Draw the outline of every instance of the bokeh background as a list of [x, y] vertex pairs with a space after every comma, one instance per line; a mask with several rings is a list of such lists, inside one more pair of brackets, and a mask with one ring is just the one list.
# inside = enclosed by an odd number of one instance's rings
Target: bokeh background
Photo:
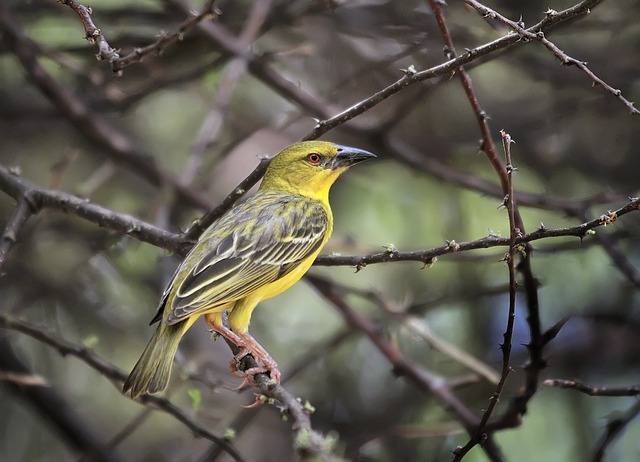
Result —
[[[187, 31], [181, 41], [126, 68], [116, 78], [107, 62], [96, 60], [97, 48], [85, 40], [81, 21], [69, 7], [51, 0], [7, 1], [0, 8], [0, 164], [19, 169], [23, 178], [42, 187], [68, 192], [177, 233], [215, 205], [265, 157], [302, 138], [322, 119], [336, 114], [398, 80], [411, 65], [419, 71], [444, 62], [442, 41], [429, 3], [417, 0], [219, 1], [219, 17]], [[389, 249], [417, 250], [510, 233], [496, 174], [479, 148], [481, 132], [457, 77], [443, 76], [413, 85], [322, 137], [375, 152], [380, 159], [356, 167], [335, 185], [331, 199], [337, 225], [325, 254], [364, 255]], [[576, 68], [564, 66], [539, 43], [520, 43], [472, 62], [468, 68], [497, 145], [503, 128], [513, 137], [516, 195], [527, 231], [575, 225], [619, 207], [640, 193], [639, 119]], [[337, 453], [357, 461], [442, 461], [469, 438], [457, 421], [434, 398], [394, 375], [387, 360], [308, 283], [302, 282], [284, 294], [259, 306], [250, 329], [279, 363], [288, 389], [314, 405], [313, 426], [338, 438]], [[179, 260], [173, 254], [70, 215], [47, 209], [30, 219], [7, 258], [0, 280], [1, 314], [24, 320], [91, 351], [118, 368], [129, 372], [153, 331], [149, 325], [163, 288]], [[352, 267], [314, 267], [311, 271], [347, 287], [346, 300], [415, 363], [461, 385], [454, 391], [474, 413], [485, 409], [496, 385], [427, 342], [414, 327], [498, 372], [508, 306], [508, 273], [503, 258], [505, 247], [442, 256], [433, 266], [408, 261], [371, 265], [356, 273]], [[584, 238], [546, 239], [534, 242], [533, 271], [538, 280], [542, 329], [571, 317], [544, 353], [549, 363], [538, 378], [576, 378], [590, 384], [628, 387], [640, 383], [640, 216], [632, 213]], [[3, 357], [15, 355], [54, 390], [82, 425], [122, 461], [185, 461], [230, 460], [205, 439], [197, 438], [174, 418], [122, 397], [116, 384], [81, 361], [24, 334], [2, 328]], [[240, 382], [228, 372], [229, 349], [197, 323], [183, 340], [167, 396], [196, 421], [222, 436], [232, 427], [237, 435], [234, 444], [249, 461], [293, 461], [290, 423], [283, 422], [274, 406], [244, 411], [253, 393], [231, 391]], [[595, 397], [541, 385], [519, 426], [495, 433], [507, 461], [593, 461], [608, 423], [626, 414], [638, 402], [636, 397]], [[546, 36], [633, 102], [640, 99], [640, 10], [635, 0], [603, 1], [587, 16], [556, 26]], [[0, 387], [0, 461], [85, 461], [61, 436], [56, 426], [9, 385]], [[111, 45], [125, 54], [179, 28], [189, 11], [202, 9], [202, 2], [93, 0], [93, 19]], [[506, 35], [508, 30], [455, 0], [443, 9], [458, 53]], [[69, 115], [24, 65], [13, 37], [19, 31], [54, 86], [84, 104], [95, 127]], [[524, 299], [519, 296], [512, 356], [514, 369], [495, 415], [499, 415], [522, 387], [529, 335]], [[486, 5], [529, 26], [543, 18], [546, 9], [563, 10], [578, 1], [489, 1]], [[634, 419], [606, 450], [603, 461], [636, 461], [640, 456], [640, 420]], [[195, 204], [117, 154], [122, 145], [147, 158], [148, 166], [170, 175], [206, 201]], [[13, 198], [0, 195], [0, 222], [4, 227], [15, 209]], [[463, 460], [488, 461], [479, 446]], [[386, 312], [365, 293], [385, 300]]]

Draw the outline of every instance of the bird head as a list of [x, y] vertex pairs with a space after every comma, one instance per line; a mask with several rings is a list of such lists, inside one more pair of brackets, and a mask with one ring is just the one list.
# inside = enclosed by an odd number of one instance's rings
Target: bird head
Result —
[[297, 194], [321, 200], [327, 200], [330, 187], [341, 174], [354, 164], [377, 157], [373, 154], [366, 151], [323, 141], [305, 141], [293, 145], [286, 148], [273, 158], [266, 172], [260, 190], [274, 190]]

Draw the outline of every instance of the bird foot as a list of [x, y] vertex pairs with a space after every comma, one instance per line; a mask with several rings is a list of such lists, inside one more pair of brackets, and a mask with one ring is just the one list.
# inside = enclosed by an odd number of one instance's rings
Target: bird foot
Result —
[[[264, 350], [260, 351], [251, 351], [244, 347], [241, 351], [230, 360], [230, 369], [236, 377], [243, 379], [243, 382], [234, 390], [241, 390], [248, 386], [254, 388], [258, 388], [255, 378], [256, 375], [261, 374], [268, 373], [270, 377], [276, 384], [280, 383], [280, 379], [281, 375], [278, 369], [278, 365]], [[241, 372], [238, 368], [240, 361], [249, 354], [252, 356], [259, 365], [248, 369]]]
[[[244, 380], [238, 389], [242, 389], [246, 386], [257, 387], [254, 376], [263, 373], [269, 373], [270, 377], [276, 384], [280, 383], [280, 379], [281, 375], [278, 369], [278, 365], [263, 347], [248, 333], [238, 333], [216, 322], [214, 317], [207, 315], [205, 319], [208, 325], [218, 334], [237, 346], [241, 350], [230, 360], [230, 368], [234, 375]], [[251, 355], [259, 365], [256, 367], [252, 367], [244, 371], [238, 371], [238, 364], [246, 355]]]

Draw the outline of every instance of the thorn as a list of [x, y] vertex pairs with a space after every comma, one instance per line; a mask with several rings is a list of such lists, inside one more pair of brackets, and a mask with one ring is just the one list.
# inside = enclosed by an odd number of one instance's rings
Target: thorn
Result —
[[417, 72], [414, 65], [412, 64], [406, 69], [398, 69], [402, 72], [407, 76], [409, 77], [414, 76]]
[[454, 252], [458, 251], [460, 249], [460, 245], [454, 240], [445, 240], [446, 243], [448, 248]]

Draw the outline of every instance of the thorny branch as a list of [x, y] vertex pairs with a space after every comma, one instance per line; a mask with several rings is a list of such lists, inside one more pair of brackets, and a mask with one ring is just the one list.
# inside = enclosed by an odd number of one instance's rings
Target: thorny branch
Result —
[[[517, 33], [520, 38], [526, 41], [538, 41], [553, 53], [560, 61], [564, 66], [576, 66], [590, 78], [593, 82], [594, 86], [599, 85], [606, 91], [615, 97], [627, 107], [632, 115], [640, 115], [640, 111], [634, 105], [634, 103], [626, 99], [622, 94], [621, 90], [613, 88], [603, 80], [597, 76], [587, 67], [587, 63], [576, 59], [568, 55], [547, 38], [542, 30], [533, 31], [529, 29], [525, 29], [522, 21], [516, 22], [508, 19], [497, 12], [475, 0], [465, 0], [466, 3], [475, 9], [485, 17], [496, 19], [509, 27]], [[545, 13], [547, 17], [552, 18], [559, 13], [549, 8]], [[588, 8], [591, 8], [600, 2], [582, 2], [594, 4]]]
[[109, 62], [115, 75], [121, 76], [125, 67], [143, 60], [148, 55], [161, 53], [170, 46], [182, 40], [185, 34], [199, 23], [205, 20], [215, 19], [219, 13], [215, 9], [215, 0], [208, 0], [200, 13], [193, 14], [180, 25], [177, 32], [160, 34], [160, 38], [154, 42], [142, 48], [135, 47], [128, 55], [121, 56], [120, 50], [111, 47], [101, 29], [96, 26], [92, 17], [92, 7], [86, 7], [75, 0], [58, 0], [60, 4], [65, 4], [77, 13], [85, 30], [85, 37], [89, 43], [97, 45], [98, 49], [96, 56], [97, 60], [105, 60]]
[[546, 386], [557, 388], [572, 389], [586, 394], [590, 396], [636, 396], [640, 395], [640, 385], [615, 387], [607, 386], [597, 386], [586, 384], [578, 380], [573, 379], [569, 380], [563, 379], [547, 379], [542, 383]]
[[[33, 214], [45, 208], [54, 209], [80, 217], [98, 225], [179, 254], [184, 256], [205, 227], [197, 223], [198, 232], [190, 230], [183, 234], [171, 233], [125, 214], [117, 213], [78, 197], [67, 193], [40, 188], [26, 181], [5, 167], [0, 166], [0, 189], [18, 201], [23, 196], [27, 198]], [[418, 262], [426, 265], [434, 263], [438, 256], [466, 251], [499, 247], [509, 247], [511, 239], [490, 235], [477, 240], [462, 242], [451, 241], [442, 246], [427, 250], [404, 252], [393, 249], [362, 256], [321, 255], [316, 259], [315, 264], [321, 266], [350, 266], [359, 271], [369, 265], [392, 262]], [[549, 238], [560, 237], [577, 237], [582, 239], [592, 233], [595, 228], [611, 225], [619, 218], [640, 208], [640, 198], [630, 198], [628, 203], [616, 210], [606, 212], [596, 218], [575, 226], [560, 228], [547, 228], [542, 226], [535, 231], [517, 236], [515, 245], [520, 245]], [[214, 209], [214, 219], [222, 213], [218, 209]], [[233, 191], [241, 190], [246, 186], [244, 182]], [[9, 228], [10, 236], [15, 233]], [[253, 181], [255, 177], [249, 176], [249, 180]], [[202, 218], [208, 221], [212, 218]]]
[[[108, 379], [120, 390], [127, 374], [94, 353], [89, 349], [83, 346], [79, 346], [60, 338], [43, 327], [36, 326], [28, 322], [12, 318], [0, 313], [0, 328], [18, 331], [54, 348], [63, 356], [71, 355], [79, 359]], [[247, 460], [242, 457], [237, 448], [223, 437], [215, 434], [191, 418], [182, 410], [165, 398], [149, 395], [144, 395], [138, 399], [143, 403], [148, 404], [171, 415], [182, 423], [197, 436], [205, 438], [223, 447], [228, 454], [235, 460], [241, 462]]]
[[605, 432], [597, 446], [593, 456], [590, 462], [602, 462], [605, 457], [607, 448], [625, 429], [640, 413], [640, 401], [637, 401], [623, 416], [611, 419], [607, 424]]
[[138, 148], [131, 139], [115, 127], [104, 117], [91, 111], [88, 105], [71, 90], [63, 85], [52, 76], [38, 60], [37, 46], [27, 35], [14, 16], [6, 2], [0, 2], [0, 28], [4, 33], [5, 41], [16, 56], [27, 74], [39, 89], [73, 125], [85, 137], [99, 146], [116, 161], [126, 165], [152, 184], [172, 188], [180, 199], [193, 206], [203, 208], [209, 208], [209, 201], [205, 198], [184, 186], [172, 175], [159, 168], [152, 156]]
[[[265, 373], [255, 377], [261, 392], [284, 406], [283, 410], [291, 417], [298, 442], [297, 450], [305, 457], [322, 457], [318, 460], [339, 460], [331, 454], [332, 448], [325, 437], [313, 429], [308, 412], [300, 401], [282, 386], [273, 384]], [[70, 355], [78, 358], [107, 378], [119, 389], [128, 375], [100, 357], [84, 346], [79, 346], [58, 337], [45, 328], [0, 314], [0, 328], [15, 330], [27, 335], [56, 349], [64, 356]], [[225, 438], [210, 431], [190, 417], [167, 399], [152, 395], [142, 395], [138, 400], [142, 403], [163, 411], [171, 415], [182, 423], [197, 436], [205, 438], [215, 443], [236, 460], [241, 462], [246, 460], [240, 453], [236, 447]], [[246, 368], [258, 366], [252, 358], [248, 356], [243, 360]]]

